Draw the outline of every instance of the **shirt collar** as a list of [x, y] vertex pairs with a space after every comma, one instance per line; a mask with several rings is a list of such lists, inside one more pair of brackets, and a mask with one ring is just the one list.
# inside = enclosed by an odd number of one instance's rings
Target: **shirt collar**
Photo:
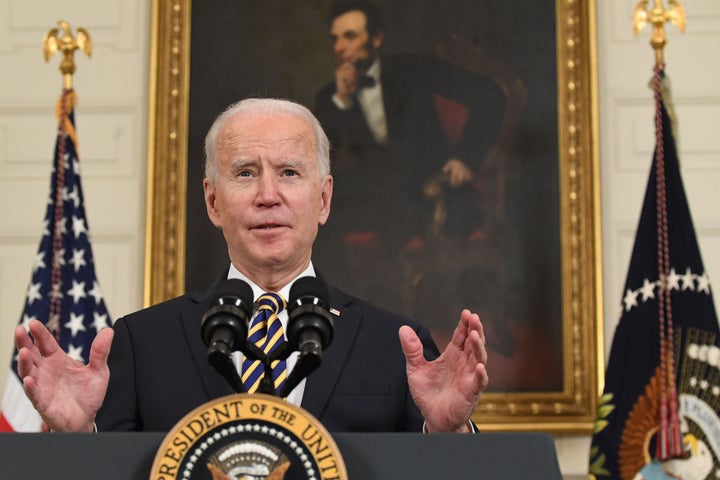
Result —
[[[235, 266], [231, 264], [228, 273], [228, 279], [239, 279], [244, 281], [251, 286], [253, 293], [254, 299], [256, 299], [261, 295], [266, 292], [254, 282], [238, 270]], [[287, 301], [289, 300], [289, 293], [292, 286], [297, 279], [306, 276], [310, 276], [315, 277], [316, 275], [312, 262], [310, 262], [307, 268], [277, 292], [279, 294]]]
[[372, 77], [375, 81], [377, 86], [379, 84], [381, 71], [380, 60], [378, 57], [366, 71], [365, 75]]

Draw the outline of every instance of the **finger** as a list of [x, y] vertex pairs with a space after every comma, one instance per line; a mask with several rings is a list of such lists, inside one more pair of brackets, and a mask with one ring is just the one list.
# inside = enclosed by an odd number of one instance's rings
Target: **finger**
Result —
[[399, 336], [403, 352], [405, 356], [408, 366], [413, 367], [421, 367], [426, 361], [424, 357], [422, 344], [419, 338], [415, 332], [411, 327], [405, 325], [399, 328]]
[[487, 363], [488, 358], [487, 349], [487, 342], [485, 336], [485, 328], [480, 320], [480, 318], [477, 314], [473, 314], [471, 318], [470, 328], [477, 333], [480, 344], [480, 361], [483, 363]]
[[21, 333], [17, 330], [22, 330], [22, 334], [25, 338], [19, 342], [18, 355], [18, 370], [21, 375], [33, 375], [32, 368], [38, 365], [42, 360], [42, 354], [22, 326], [18, 326], [16, 329], [16, 334]]
[[460, 186], [464, 185], [468, 183], [471, 177], [470, 176], [467, 172], [462, 172], [458, 177], [457, 181], [456, 186]]
[[352, 62], [348, 61], [343, 61], [338, 65], [337, 70], [339, 71], [350, 72], [354, 72], [356, 68]]
[[32, 320], [29, 324], [30, 333], [31, 333], [35, 340], [35, 344], [43, 356], [47, 356], [55, 354], [59, 350], [61, 350], [55, 338], [45, 326], [43, 323], [37, 320]]
[[33, 352], [28, 347], [22, 347], [18, 352], [17, 363], [18, 373], [21, 378], [27, 377], [32, 375], [34, 370], [35, 362]]
[[482, 342], [483, 346], [485, 346], [486, 342], [486, 338], [483, 325], [479, 318], [479, 316], [475, 315], [475, 317], [472, 321], [475, 326], [476, 327], [472, 327], [477, 331]]
[[473, 331], [469, 336], [465, 351], [467, 360], [466, 366], [471, 373], [472, 371], [475, 392], [479, 395], [483, 392], [489, 383], [489, 376], [487, 370], [487, 354], [484, 346], [477, 336], [477, 332]]
[[354, 65], [349, 62], [345, 62], [337, 68], [335, 73], [337, 78], [342, 78], [348, 80], [356, 78], [358, 74]]
[[486, 389], [489, 384], [490, 379], [485, 364], [478, 364], [476, 368], [476, 377], [478, 381], [480, 388], [480, 394]]
[[37, 402], [39, 393], [38, 392], [37, 382], [35, 381], [34, 377], [30, 376], [22, 377], [23, 388], [25, 391], [28, 398], [35, 407], [38, 408]]
[[465, 323], [467, 330], [468, 334], [472, 331], [477, 331], [484, 344], [485, 340], [484, 328], [478, 314], [471, 311], [465, 308], [461, 314], [461, 321]]
[[451, 187], [456, 187], [460, 186], [463, 182], [463, 173], [461, 169], [453, 169], [451, 173], [450, 182]]
[[15, 345], [19, 352], [22, 348], [33, 349], [35, 346], [27, 331], [24, 326], [18, 325], [14, 331], [14, 335]]
[[486, 340], [484, 331], [484, 327], [478, 315], [466, 309], [463, 313], [463, 317], [467, 322], [469, 346], [479, 353], [483, 353], [482, 358], [486, 360], [486, 347], [485, 349]]
[[98, 333], [91, 346], [89, 357], [89, 366], [94, 369], [102, 368], [106, 366], [108, 357], [110, 350], [114, 332], [112, 328], [104, 328]]
[[485, 337], [484, 328], [478, 314], [472, 312], [466, 309], [467, 313], [466, 319], [467, 323], [468, 331], [477, 331], [480, 338], [483, 343], [485, 343]]
[[469, 310], [465, 309], [461, 312], [460, 320], [453, 333], [451, 341], [452, 344], [459, 348], [463, 347], [467, 338], [469, 332], [469, 328], [472, 314]]
[[465, 350], [469, 357], [469, 363], [476, 364], [480, 363], [485, 365], [487, 362], [487, 352], [485, 346], [480, 337], [479, 333], [475, 330], [472, 330], [468, 336], [465, 343]]

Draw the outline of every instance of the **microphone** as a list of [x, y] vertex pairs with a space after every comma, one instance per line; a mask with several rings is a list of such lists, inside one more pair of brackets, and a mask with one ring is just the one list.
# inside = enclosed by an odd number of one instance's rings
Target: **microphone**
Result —
[[208, 361], [234, 388], [238, 392], [245, 391], [231, 357], [232, 352], [243, 347], [247, 339], [248, 321], [252, 317], [253, 305], [253, 293], [251, 287], [245, 282], [239, 279], [229, 279], [224, 281], [218, 286], [216, 295], [210, 307], [203, 316], [201, 323], [201, 333], [203, 341], [208, 348]]
[[292, 286], [290, 292], [290, 300], [288, 304], [288, 313], [289, 317], [287, 331], [287, 338], [293, 350], [299, 350], [301, 357], [308, 356], [313, 356], [321, 360], [323, 349], [327, 348], [333, 337], [333, 321], [328, 309], [327, 288], [324, 282], [316, 277], [307, 276], [299, 279]]
[[313, 371], [318, 368], [322, 360], [322, 350], [328, 346], [333, 336], [333, 321], [328, 309], [327, 288], [323, 281], [316, 277], [303, 277], [295, 281], [290, 291], [288, 306], [288, 322], [286, 333], [290, 351], [299, 350], [299, 356], [295, 365], [278, 395], [281, 399], [287, 397], [298, 384]]

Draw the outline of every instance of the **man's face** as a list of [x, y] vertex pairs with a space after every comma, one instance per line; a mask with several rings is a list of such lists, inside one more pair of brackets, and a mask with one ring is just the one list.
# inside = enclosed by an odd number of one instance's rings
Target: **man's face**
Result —
[[218, 137], [218, 174], [214, 184], [205, 178], [204, 186], [207, 211], [214, 225], [222, 229], [233, 265], [248, 275], [270, 271], [292, 275], [299, 273], [309, 264], [312, 245], [320, 225], [325, 223], [329, 215], [332, 192], [332, 176], [321, 177], [318, 170], [313, 130], [302, 118], [287, 114], [257, 114], [239, 113], [226, 121]]
[[378, 33], [371, 39], [366, 28], [366, 16], [360, 11], [350, 11], [335, 18], [332, 22], [330, 30], [330, 36], [337, 66], [348, 62], [361, 68], [368, 68], [377, 56], [377, 51], [383, 43], [383, 33]]

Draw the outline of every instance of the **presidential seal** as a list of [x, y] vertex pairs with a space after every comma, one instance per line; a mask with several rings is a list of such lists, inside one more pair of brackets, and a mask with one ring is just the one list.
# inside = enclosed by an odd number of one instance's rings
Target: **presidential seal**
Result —
[[619, 452], [619, 477], [624, 480], [646, 480], [665, 479], [704, 480], [710, 478], [720, 478], [720, 419], [716, 413], [720, 402], [720, 347], [716, 346], [715, 334], [701, 329], [689, 328], [687, 334], [687, 341], [684, 346], [679, 372], [683, 372], [678, 388], [679, 420], [684, 452], [682, 456], [663, 461], [654, 458], [661, 394], [661, 371], [659, 367], [629, 414], [623, 430]]
[[283, 479], [334, 480], [348, 479], [345, 464], [333, 439], [319, 421], [307, 411], [273, 396], [262, 394], [238, 394], [219, 398], [196, 408], [177, 423], [164, 439], [157, 452], [150, 473], [150, 480], [279, 480]]

